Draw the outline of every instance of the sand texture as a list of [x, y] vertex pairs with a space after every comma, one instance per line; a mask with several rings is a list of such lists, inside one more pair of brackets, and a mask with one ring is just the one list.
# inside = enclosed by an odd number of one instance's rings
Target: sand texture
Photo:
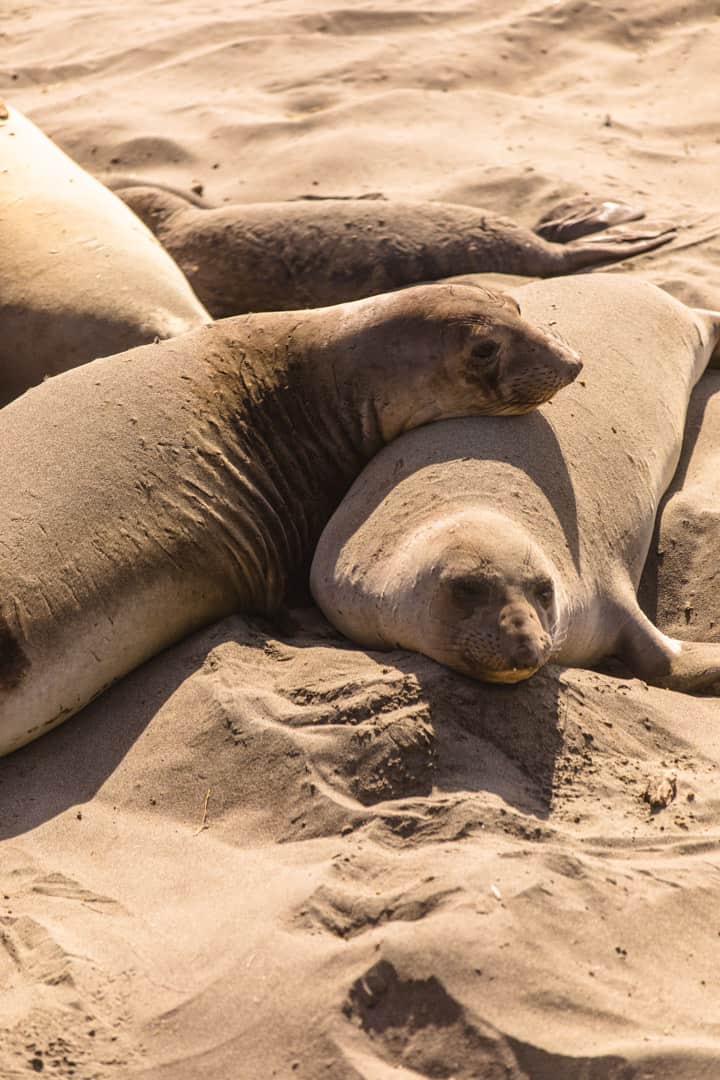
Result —
[[[720, 735], [718, 702], [654, 689], [611, 668], [604, 673], [549, 668], [516, 689], [483, 687], [413, 654], [368, 654], [343, 644], [310, 609], [290, 636], [233, 617], [186, 641], [119, 683], [73, 720], [0, 764], [0, 1078], [36, 1076], [82, 1080], [286, 1080], [420, 1080], [710, 1080], [720, 1074]], [[338, 195], [446, 201], [483, 207], [529, 226], [561, 199], [585, 193], [641, 203], [651, 219], [681, 226], [676, 242], [627, 265], [691, 304], [720, 308], [720, 141], [717, 128], [718, 3], [465, 2], [356, 2], [338, 10], [300, 0], [219, 3], [15, 0], [3, 14], [0, 94], [30, 117], [88, 170], [198, 187], [212, 205]], [[696, 391], [683, 464], [663, 513], [642, 593], [663, 628], [686, 637], [720, 639], [716, 598], [720, 380], [711, 374]]]

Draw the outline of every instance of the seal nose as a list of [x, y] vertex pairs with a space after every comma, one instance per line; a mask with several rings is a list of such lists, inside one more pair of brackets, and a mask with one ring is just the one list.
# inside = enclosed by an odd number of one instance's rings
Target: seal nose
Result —
[[567, 349], [564, 354], [564, 359], [563, 372], [566, 378], [566, 383], [570, 383], [579, 375], [583, 368], [583, 363], [579, 355], [573, 350]]
[[513, 606], [507, 605], [501, 612], [499, 618], [500, 627], [505, 631], [511, 633], [524, 633], [530, 625], [530, 620], [529, 613], [517, 606]]
[[505, 639], [505, 648], [508, 664], [514, 668], [536, 668], [543, 662], [547, 637], [534, 614], [514, 605], [504, 608], [499, 617], [499, 625]]
[[573, 377], [577, 376], [583, 369], [583, 362], [579, 354], [572, 352], [568, 360], [568, 365], [573, 373]]

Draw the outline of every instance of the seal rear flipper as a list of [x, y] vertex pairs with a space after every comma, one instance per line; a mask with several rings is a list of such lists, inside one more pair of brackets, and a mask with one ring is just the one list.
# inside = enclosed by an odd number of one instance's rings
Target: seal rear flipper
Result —
[[564, 268], [562, 273], [570, 273], [604, 263], [618, 262], [630, 257], [651, 251], [675, 239], [678, 233], [674, 226], [660, 225], [656, 226], [648, 225], [646, 229], [638, 230], [622, 226], [617, 226], [591, 236], [571, 241], [559, 249], [558, 256]]
[[537, 223], [533, 230], [545, 239], [557, 243], [565, 243], [593, 233], [605, 230], [613, 225], [645, 219], [645, 212], [638, 207], [614, 200], [596, 200], [586, 195], [566, 200], [551, 208]]
[[688, 693], [706, 692], [720, 694], [720, 644], [688, 642], [671, 638], [661, 632], [639, 609], [630, 612], [618, 638], [615, 653], [628, 667], [634, 675], [655, 686]]

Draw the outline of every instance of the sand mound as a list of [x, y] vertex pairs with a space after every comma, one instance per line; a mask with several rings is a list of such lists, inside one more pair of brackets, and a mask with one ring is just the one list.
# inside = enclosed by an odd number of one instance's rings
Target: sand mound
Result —
[[699, 1039], [711, 1060], [720, 1048], [710, 1019], [719, 930], [715, 916], [719, 740], [713, 733], [714, 701], [691, 699], [609, 675], [550, 669], [518, 688], [482, 688], [420, 657], [345, 649], [311, 613], [302, 613], [293, 638], [269, 638], [261, 627], [234, 617], [197, 636], [122, 682], [73, 721], [0, 764], [5, 893], [2, 926], [6, 974], [0, 1063], [6, 1076], [36, 1058], [63, 1077], [74, 1061], [77, 1075], [237, 1075], [378, 1076], [391, 1064], [418, 1076], [696, 1076]]

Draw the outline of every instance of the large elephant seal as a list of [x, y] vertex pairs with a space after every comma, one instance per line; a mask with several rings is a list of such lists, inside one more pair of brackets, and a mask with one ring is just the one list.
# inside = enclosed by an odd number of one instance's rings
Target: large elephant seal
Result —
[[0, 406], [43, 378], [98, 357], [183, 332], [208, 322], [210, 317], [173, 260], [125, 204], [73, 162], [20, 113], [0, 103], [0, 193], [2, 236], [0, 251]]
[[327, 309], [238, 317], [159, 343], [90, 363], [36, 387], [0, 412], [0, 752], [9, 752], [71, 715], [111, 682], [186, 634], [232, 611], [272, 612], [308, 565], [319, 533], [353, 478], [382, 444], [414, 426], [449, 416], [523, 411], [545, 400], [576, 376], [582, 366], [573, 350], [521, 319], [515, 302], [471, 286], [434, 285]]
[[[512, 221], [473, 207], [435, 202], [402, 202], [361, 199], [319, 199], [260, 204], [236, 204], [214, 209], [200, 209], [172, 192], [152, 186], [119, 190], [119, 194], [148, 225], [184, 271], [198, 296], [216, 318], [248, 311], [277, 310], [335, 304], [413, 284], [467, 273], [494, 272], [540, 277], [561, 275], [646, 252], [674, 238], [674, 231], [655, 227], [603, 233], [563, 245], [548, 240]], [[619, 203], [593, 205], [584, 200], [580, 206], [568, 201], [542, 221], [547, 236], [574, 234], [642, 216], [637, 209]]]
[[368, 648], [410, 647], [476, 678], [507, 683], [527, 678], [548, 660], [586, 667], [614, 653], [637, 675], [651, 682], [687, 690], [704, 689], [720, 678], [720, 646], [683, 644], [665, 636], [641, 613], [635, 594], [651, 538], [657, 505], [679, 460], [688, 397], [720, 338], [720, 314], [691, 310], [653, 286], [623, 275], [591, 275], [528, 285], [512, 290], [527, 318], [550, 326], [584, 356], [583, 378], [535, 415], [503, 421], [454, 421], [405, 435], [378, 455], [359, 477], [325, 529], [312, 566], [311, 589], [324, 614], [347, 636]]

